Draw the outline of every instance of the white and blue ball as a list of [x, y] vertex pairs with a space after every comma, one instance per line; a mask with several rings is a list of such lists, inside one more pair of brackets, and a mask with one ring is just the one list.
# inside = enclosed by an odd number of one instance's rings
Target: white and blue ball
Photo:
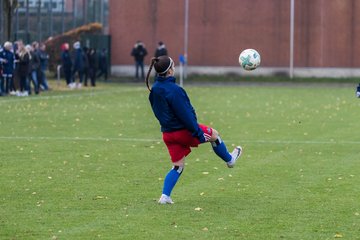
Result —
[[261, 62], [261, 58], [259, 53], [254, 49], [246, 49], [242, 51], [239, 57], [239, 62], [243, 69], [250, 71], [255, 69], [259, 66]]

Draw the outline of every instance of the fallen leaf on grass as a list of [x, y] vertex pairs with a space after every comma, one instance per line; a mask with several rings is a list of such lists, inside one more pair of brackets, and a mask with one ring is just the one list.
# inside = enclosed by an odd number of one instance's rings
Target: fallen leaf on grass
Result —
[[338, 233], [337, 232], [334, 236], [334, 238], [342, 238], [344, 236], [342, 234]]
[[105, 196], [99, 196], [101, 195], [94, 197], [93, 200], [106, 199], [108, 198]]

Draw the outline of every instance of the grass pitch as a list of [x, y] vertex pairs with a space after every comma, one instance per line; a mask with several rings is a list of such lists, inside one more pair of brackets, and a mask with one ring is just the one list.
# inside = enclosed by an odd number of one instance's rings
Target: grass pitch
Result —
[[244, 154], [234, 169], [230, 169], [213, 153], [209, 143], [194, 149], [186, 161], [187, 165], [172, 195], [175, 204], [162, 206], [156, 203], [161, 193], [164, 176], [171, 167], [166, 147], [162, 142], [158, 123], [152, 113], [147, 99], [148, 93], [145, 86], [133, 86], [121, 84], [106, 84], [96, 88], [71, 91], [58, 90], [27, 98], [6, 97], [0, 99], [0, 239], [226, 239], [360, 239], [360, 178], [359, 169], [360, 151], [359, 118], [360, 100], [354, 97], [355, 87], [334, 87], [330, 85], [278, 86], [185, 86], [197, 113], [199, 122], [210, 125], [219, 131], [230, 150], [237, 144], [243, 145]]

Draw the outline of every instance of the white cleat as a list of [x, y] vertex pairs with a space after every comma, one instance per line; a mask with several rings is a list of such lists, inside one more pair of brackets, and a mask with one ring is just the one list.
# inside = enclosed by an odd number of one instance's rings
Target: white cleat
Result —
[[164, 194], [162, 194], [158, 202], [160, 204], [174, 204], [174, 203], [170, 197]]
[[233, 168], [237, 160], [241, 155], [242, 154], [242, 150], [241, 146], [237, 146], [233, 151], [231, 154], [232, 158], [231, 161], [227, 162], [227, 166], [230, 168]]

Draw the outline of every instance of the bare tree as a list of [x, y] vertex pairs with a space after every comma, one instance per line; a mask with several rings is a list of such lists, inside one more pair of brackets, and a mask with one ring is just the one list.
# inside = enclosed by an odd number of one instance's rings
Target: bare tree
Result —
[[12, 32], [12, 19], [14, 11], [17, 8], [18, 4], [18, 0], [3, 0], [3, 12], [4, 20], [3, 24], [4, 24], [3, 30], [4, 28], [5, 38], [7, 40], [11, 40]]

